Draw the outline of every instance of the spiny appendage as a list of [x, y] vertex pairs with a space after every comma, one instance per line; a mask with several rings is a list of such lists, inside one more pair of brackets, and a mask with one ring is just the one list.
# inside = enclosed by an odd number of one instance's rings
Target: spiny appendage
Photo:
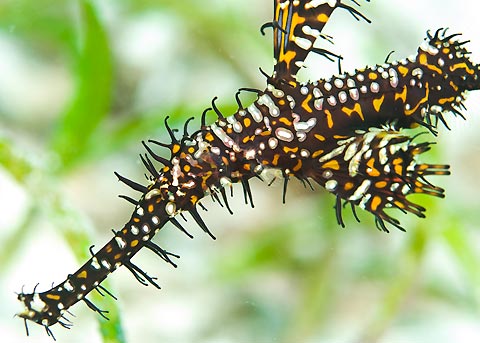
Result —
[[314, 162], [315, 173], [310, 176], [329, 191], [337, 196], [337, 203], [335, 207], [339, 224], [344, 226], [341, 214], [341, 199], [375, 214], [377, 227], [388, 232], [384, 221], [402, 230], [400, 222], [385, 212], [386, 209], [396, 208], [404, 212], [410, 212], [420, 217], [424, 217], [425, 208], [408, 200], [407, 196], [411, 194], [426, 194], [440, 197], [444, 197], [444, 190], [431, 184], [425, 177], [432, 175], [449, 175], [449, 165], [420, 164], [416, 160], [417, 155], [429, 150], [429, 142], [414, 143], [414, 139], [392, 130], [382, 129], [371, 129], [370, 131], [359, 133], [352, 137], [331, 143], [332, 149]]
[[[334, 10], [340, 8], [345, 10], [358, 20], [362, 19], [368, 22], [370, 22], [365, 16], [356, 9], [348, 5], [343, 1], [339, 0], [335, 1], [296, 1], [276, 0], [274, 8], [274, 17], [273, 21], [263, 25], [261, 29], [262, 35], [267, 27], [273, 27], [274, 53], [274, 57], [276, 61], [274, 68], [274, 78], [288, 80], [295, 79], [297, 73], [303, 65], [307, 55], [311, 52], [319, 54], [331, 60], [336, 59], [341, 59], [341, 57], [327, 50], [314, 47], [315, 40], [320, 37], [325, 39], [331, 42], [331, 37], [321, 33], [324, 27]], [[352, 1], [352, 3], [359, 6], [356, 1]]]
[[366, 130], [370, 127], [378, 127], [387, 124], [397, 129], [415, 127], [422, 124], [435, 134], [439, 121], [449, 128], [444, 115], [451, 112], [463, 117], [461, 112], [464, 108], [465, 91], [480, 89], [480, 66], [472, 63], [468, 58], [469, 52], [464, 48], [465, 42], [457, 41], [458, 35], [446, 35], [446, 30], [438, 30], [433, 36], [429, 34], [415, 56], [385, 64], [372, 66], [313, 82], [301, 83], [295, 81], [281, 82], [274, 79], [268, 80], [289, 97], [293, 112], [306, 117], [316, 117], [318, 122], [316, 133], [326, 137], [341, 133], [352, 132], [356, 129]]
[[[157, 155], [144, 143], [149, 154], [140, 157], [151, 174], [148, 178], [149, 184], [145, 186], [117, 174], [118, 179], [143, 195], [138, 202], [126, 196], [127, 200], [135, 204], [135, 209], [128, 223], [101, 249], [92, 256], [78, 271], [71, 275], [63, 282], [44, 292], [38, 293], [35, 288], [32, 293], [20, 293], [17, 298], [24, 304], [24, 310], [17, 315], [24, 319], [28, 336], [27, 320], [43, 326], [49, 336], [54, 337], [50, 327], [57, 323], [68, 329], [72, 323], [65, 316], [71, 306], [82, 299], [88, 307], [107, 319], [106, 315], [107, 311], [101, 310], [85, 297], [94, 289], [103, 294], [113, 295], [99, 284], [110, 274], [122, 265], [131, 272], [139, 282], [145, 285], [150, 284], [160, 289], [155, 277], [150, 276], [130, 260], [144, 246], [168, 263], [176, 267], [172, 259], [180, 257], [161, 248], [150, 240], [168, 221], [191, 237], [175, 218], [177, 214], [186, 211], [190, 213], [204, 231], [213, 236], [201, 218], [196, 208], [201, 198], [213, 187], [220, 187], [219, 167], [225, 167], [224, 163], [217, 160], [210, 151], [212, 147], [208, 140], [213, 144], [217, 142], [212, 135], [208, 136], [208, 130], [202, 130], [193, 138], [185, 137], [179, 142], [175, 137], [168, 124], [167, 129], [171, 135], [173, 141], [169, 144], [156, 143], [170, 149], [171, 159], [165, 159]], [[163, 169], [157, 171], [150, 158], [165, 164]]]

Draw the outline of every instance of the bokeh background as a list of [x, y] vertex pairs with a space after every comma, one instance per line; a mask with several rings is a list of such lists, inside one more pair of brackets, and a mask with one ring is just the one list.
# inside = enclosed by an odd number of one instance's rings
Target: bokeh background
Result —
[[[111, 238], [110, 228], [120, 228], [130, 215], [133, 207], [116, 195], [138, 196], [116, 180], [113, 170], [140, 181], [145, 171], [137, 154], [144, 152], [139, 141], [149, 139], [168, 140], [162, 120], [170, 114], [172, 125], [180, 128], [189, 116], [199, 117], [214, 96], [219, 96], [218, 105], [224, 114], [232, 114], [236, 106], [233, 95], [239, 87], [264, 88], [264, 78], [257, 68], [272, 72], [271, 32], [261, 37], [258, 28], [272, 17], [272, 0], [94, 1], [0, 0], [0, 329], [2, 342], [51, 342], [41, 326], [30, 324], [30, 338], [26, 337], [22, 321], [12, 315], [20, 309], [15, 292], [31, 290], [38, 283], [40, 292], [63, 280], [86, 260], [91, 243], [98, 249]], [[159, 280], [162, 290], [142, 286], [123, 268], [111, 275], [105, 285], [120, 299], [115, 302], [94, 295], [93, 300], [102, 308], [110, 310], [111, 321], [104, 321], [82, 304], [72, 307], [74, 328], [51, 327], [59, 342], [480, 342], [479, 198], [480, 184], [480, 92], [469, 95], [465, 120], [449, 117], [450, 132], [441, 128], [437, 144], [423, 160], [451, 164], [453, 176], [431, 179], [447, 189], [447, 199], [416, 198], [427, 210], [427, 219], [398, 215], [408, 232], [392, 229], [389, 234], [376, 231], [372, 217], [360, 212], [361, 225], [345, 210], [346, 229], [337, 227], [332, 196], [320, 189], [312, 192], [297, 182], [290, 182], [286, 205], [281, 204], [282, 182], [269, 186], [253, 181], [255, 209], [245, 206], [240, 186], [231, 202], [234, 217], [207, 198], [204, 219], [218, 238], [214, 242], [189, 220], [186, 226], [196, 237], [192, 241], [169, 225], [154, 238], [159, 245], [182, 256], [175, 270], [148, 252], [140, 252], [133, 261]], [[368, 64], [382, 63], [389, 51], [396, 50], [392, 58], [402, 58], [414, 53], [428, 30], [443, 27], [466, 34], [473, 60], [480, 61], [480, 24], [475, 0], [439, 1], [374, 0], [362, 3], [361, 11], [374, 22], [370, 25], [354, 20], [348, 13], [337, 10], [324, 32], [334, 36], [335, 45], [328, 48], [343, 55], [342, 70], [350, 71]], [[326, 77], [338, 71], [337, 65], [313, 55], [302, 75], [303, 79]], [[244, 103], [253, 100], [245, 94]]]

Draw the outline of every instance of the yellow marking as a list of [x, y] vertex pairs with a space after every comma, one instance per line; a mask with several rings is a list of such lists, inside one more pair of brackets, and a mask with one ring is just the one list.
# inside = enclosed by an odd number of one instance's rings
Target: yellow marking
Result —
[[210, 142], [212, 142], [214, 139], [213, 134], [212, 136], [211, 132], [207, 132], [206, 136], [205, 134], [205, 139]]
[[284, 152], [287, 153], [292, 152], [296, 153], [299, 149], [299, 147], [291, 148], [284, 146], [286, 147], [283, 147]]
[[331, 129], [333, 127], [333, 123], [332, 114], [329, 110], [326, 109], [324, 112], [327, 118], [327, 126]]
[[405, 206], [401, 201], [395, 200], [397, 201], [394, 201], [395, 206], [396, 206], [401, 209], [404, 209], [405, 207]]
[[419, 56], [419, 62], [420, 64], [428, 66], [428, 58], [426, 54], [425, 53], [421, 53]]
[[268, 165], [269, 163], [269, 161], [267, 160], [262, 160], [262, 164], [264, 165]]
[[81, 271], [77, 276], [77, 278], [87, 278], [87, 271], [85, 270]]
[[278, 119], [278, 120], [288, 126], [292, 126], [292, 122], [286, 118], [284, 117], [282, 117]]
[[190, 198], [190, 200], [192, 204], [196, 204], [198, 201], [198, 197], [194, 195], [193, 194]]
[[251, 120], [248, 118], [244, 118], [243, 123], [246, 128], [250, 127], [251, 123]]
[[342, 110], [344, 113], [350, 117], [354, 112], [358, 114], [361, 120], [364, 121], [364, 117], [361, 106], [357, 101], [354, 106], [353, 108], [343, 107]]
[[404, 104], [406, 102], [407, 92], [407, 86], [403, 86], [403, 89], [401, 93], [395, 93], [395, 101], [399, 99], [401, 99]]
[[114, 259], [117, 260], [121, 259], [122, 255], [121, 253], [118, 253], [114, 255]]
[[326, 140], [327, 139], [323, 136], [319, 134], [314, 134], [314, 136], [317, 140], [322, 141], [322, 142]]
[[46, 297], [53, 300], [60, 300], [60, 296], [59, 295], [51, 294], [47, 294]]
[[340, 166], [337, 160], [332, 160], [325, 163], [320, 167], [324, 169], [328, 169], [339, 170], [340, 168]]
[[137, 223], [141, 221], [140, 220], [138, 217], [134, 217], [133, 220], [133, 221]]
[[373, 212], [377, 211], [378, 206], [381, 204], [382, 200], [380, 196], [374, 196], [372, 200], [371, 201], [370, 207]]
[[457, 85], [454, 85], [456, 84], [452, 81], [449, 82], [451, 83], [449, 83], [452, 88], [457, 92], [459, 89]]
[[260, 136], [269, 136], [271, 135], [271, 131], [267, 130], [266, 131], [262, 131], [260, 134]]
[[317, 16], [317, 20], [322, 23], [326, 23], [329, 19], [329, 16], [327, 15], [328, 14], [322, 13]]
[[297, 164], [291, 169], [295, 172], [299, 171], [302, 167], [302, 161], [300, 160], [298, 160]]
[[320, 150], [322, 149], [318, 150], [314, 152], [313, 151], [312, 158], [315, 158], [323, 154], [324, 152], [324, 150]]
[[127, 234], [128, 231], [125, 227], [122, 231], [123, 234]]
[[467, 73], [472, 75], [474, 74], [474, 70], [473, 70], [464, 62], [460, 63], [458, 63], [454, 65], [450, 66], [450, 71], [454, 72], [455, 70], [460, 69], [464, 69]]
[[378, 76], [376, 73], [372, 72], [371, 71], [368, 75], [369, 79], [371, 80], [375, 80], [379, 77]]
[[147, 208], [147, 211], [151, 213], [154, 211], [154, 206], [151, 204], [149, 204]]
[[349, 191], [350, 190], [354, 187], [354, 183], [352, 182], [347, 182], [346, 184], [345, 182], [344, 189], [345, 191]]
[[442, 51], [442, 53], [446, 55], [449, 54], [450, 50], [450, 48], [443, 48]]
[[436, 72], [439, 74], [443, 74], [442, 70], [436, 66], [428, 63], [428, 58], [426, 54], [424, 53], [423, 53], [419, 55], [419, 63], [426, 66], [427, 68]]
[[407, 67], [403, 66], [399, 66], [398, 69], [398, 71], [403, 75], [401, 76], [406, 76], [408, 74], [409, 70]]
[[250, 136], [245, 136], [242, 141], [244, 143], [246, 143], [251, 140], [252, 137]]
[[174, 144], [172, 147], [172, 152], [175, 153], [176, 153], [180, 150], [181, 146], [178, 144]]
[[349, 138], [349, 136], [341, 135], [334, 135], [333, 138], [338, 139], [344, 139]]
[[229, 134], [231, 134], [233, 131], [231, 127], [227, 127], [226, 133]]
[[272, 162], [273, 165], [276, 166], [278, 165], [278, 161], [280, 157], [280, 155], [279, 154], [275, 154], [273, 159]]
[[284, 61], [288, 64], [295, 58], [296, 54], [294, 51], [290, 50], [291, 51], [287, 51], [287, 53], [283, 54], [284, 55], [280, 57], [280, 61], [282, 62]]
[[405, 108], [405, 115], [409, 116], [410, 115], [416, 112], [420, 106], [422, 104], [428, 101], [430, 89], [428, 82], [426, 82], [425, 87], [425, 96], [421, 99], [420, 99], [415, 107], [409, 110], [406, 110]]
[[375, 186], [380, 189], [385, 188], [387, 186], [387, 182], [385, 181], [379, 181], [375, 183]]
[[297, 86], [297, 82], [296, 82], [292, 80], [287, 83], [293, 87], [291, 88], [295, 88]]
[[378, 99], [374, 99], [373, 102], [373, 106], [376, 112], [379, 112], [382, 105], [384, 101], [385, 97], [385, 95], [382, 95], [382, 97]]
[[394, 159], [393, 162], [394, 165], [401, 164], [403, 161], [404, 160], [400, 157], [398, 157]]
[[446, 103], [450, 103], [454, 101], [455, 99], [455, 97], [451, 97], [449, 98], [443, 98], [439, 99], [439, 103], [440, 105], [444, 105]]
[[370, 176], [377, 177], [380, 175], [380, 172], [375, 168], [374, 163], [375, 165], [375, 160], [374, 158], [370, 158], [367, 162], [366, 165], [372, 170], [368, 171], [368, 173]]
[[133, 240], [130, 244], [131, 247], [134, 247], [138, 245], [139, 241], [137, 240]]
[[112, 246], [109, 244], [108, 246], [107, 244], [106, 251], [107, 253], [111, 253], [113, 249], [112, 250]]
[[309, 102], [312, 98], [313, 97], [312, 94], [308, 94], [308, 95], [302, 103], [301, 105], [307, 112], [312, 113], [313, 111], [311, 107], [309, 106]]
[[184, 169], [184, 171], [188, 173], [191, 169], [191, 166], [189, 165], [185, 165], [183, 169]]
[[171, 169], [167, 166], [166, 166], [165, 167], [164, 166], [162, 170], [165, 174], [166, 173]]
[[283, 104], [284, 106], [286, 102], [284, 101], [286, 100], [281, 99], [277, 102], [279, 102], [279, 104], [283, 106]]

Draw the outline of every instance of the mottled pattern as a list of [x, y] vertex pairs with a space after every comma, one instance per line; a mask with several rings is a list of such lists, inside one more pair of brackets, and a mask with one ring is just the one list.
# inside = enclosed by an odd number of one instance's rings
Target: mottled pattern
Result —
[[[400, 222], [385, 211], [396, 209], [424, 217], [425, 208], [408, 200], [409, 194], [424, 194], [443, 197], [445, 191], [426, 180], [429, 175], [449, 175], [448, 165], [423, 164], [417, 161], [418, 156], [430, 148], [430, 144], [410, 135], [406, 129], [421, 125], [434, 134], [439, 121], [447, 125], [444, 115], [448, 113], [460, 114], [466, 91], [480, 88], [480, 68], [468, 60], [468, 52], [456, 35], [448, 35], [445, 29], [429, 34], [414, 56], [407, 59], [366, 68], [313, 82], [299, 83], [295, 75], [310, 52], [319, 53], [330, 59], [337, 55], [313, 47], [316, 38], [327, 38], [320, 32], [336, 8], [345, 9], [358, 19], [366, 19], [360, 12], [340, 1], [298, 1], [276, 0], [274, 7], [274, 20], [261, 28], [273, 27], [275, 67], [264, 91], [254, 90], [258, 95], [253, 103], [245, 107], [240, 103], [237, 112], [225, 118], [212, 103], [219, 119], [207, 127], [203, 113], [200, 130], [177, 139], [166, 122], [172, 140], [169, 144], [152, 141], [144, 144], [149, 154], [141, 158], [151, 175], [149, 184], [144, 186], [118, 175], [119, 179], [142, 194], [139, 201], [128, 199], [136, 205], [131, 219], [114, 237], [77, 271], [60, 284], [45, 292], [18, 295], [26, 308], [18, 316], [44, 326], [49, 335], [53, 335], [49, 327], [57, 322], [68, 328], [70, 322], [64, 316], [66, 310], [80, 300], [104, 317], [104, 313], [84, 297], [92, 290], [107, 291], [99, 284], [113, 271], [123, 265], [143, 284], [149, 283], [159, 288], [154, 278], [132, 263], [131, 258], [144, 246], [175, 267], [175, 255], [152, 243], [151, 239], [168, 221], [190, 236], [176, 218], [178, 214], [188, 212], [205, 232], [214, 238], [197, 211], [201, 199], [209, 194], [230, 210], [227, 193], [233, 183], [242, 183], [246, 202], [254, 206], [248, 179], [272, 174], [284, 177], [284, 200], [288, 180], [293, 176], [309, 184], [311, 179], [336, 196], [335, 210], [338, 223], [344, 226], [341, 209], [346, 202], [372, 213], [378, 228], [387, 232], [388, 225], [402, 229]], [[169, 158], [159, 156], [151, 149], [153, 143], [168, 148], [171, 154]], [[165, 165], [159, 171], [152, 159]]]

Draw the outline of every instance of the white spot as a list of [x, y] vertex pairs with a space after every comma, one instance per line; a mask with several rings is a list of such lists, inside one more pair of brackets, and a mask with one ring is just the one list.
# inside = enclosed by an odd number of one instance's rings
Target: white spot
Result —
[[344, 85], [343, 80], [337, 78], [337, 79], [334, 80], [334, 85], [338, 88], [342, 88]]
[[300, 89], [300, 93], [303, 95], [307, 95], [308, 93], [308, 88], [306, 86], [302, 86]]
[[247, 109], [248, 111], [251, 115], [254, 120], [258, 123], [262, 121], [263, 120], [263, 116], [261, 112], [255, 105], [256, 104], [251, 104]]
[[69, 292], [73, 292], [74, 290], [74, 288], [70, 281], [71, 280], [66, 280], [63, 285], [63, 288]]
[[329, 180], [325, 183], [325, 187], [327, 191], [332, 192], [337, 188], [338, 184], [339, 183], [335, 180]]
[[360, 88], [360, 92], [365, 94], [366, 93], [368, 92], [368, 88], [364, 85], [363, 84]]
[[135, 225], [131, 225], [131, 227], [130, 231], [133, 235], [137, 235], [139, 232], [138, 226], [137, 228]]
[[293, 141], [294, 137], [294, 134], [289, 129], [283, 128], [278, 128], [275, 130], [275, 134], [278, 139], [284, 141], [289, 142]]
[[121, 237], [117, 236], [115, 236], [115, 240], [117, 244], [120, 249], [124, 249], [126, 245], [126, 241]]
[[323, 85], [325, 90], [328, 92], [331, 91], [332, 87], [332, 86], [329, 82], [325, 82]]
[[160, 224], [158, 223], [160, 222], [158, 217], [157, 216], [153, 216], [151, 219], [154, 224], [156, 225]]
[[93, 257], [91, 263], [91, 265], [94, 269], [99, 270], [101, 267], [99, 263], [97, 258], [95, 257]]
[[348, 97], [345, 91], [340, 91], [342, 92], [339, 92], [338, 96], [339, 100], [341, 103], [345, 103], [348, 99]]
[[153, 188], [155, 189], [151, 189], [145, 196], [145, 199], [149, 200], [150, 199], [154, 196], [156, 195], [160, 195], [161, 193], [159, 189]]
[[278, 141], [277, 139], [272, 137], [273, 138], [269, 138], [268, 143], [268, 144], [271, 149], [275, 149], [278, 145]]
[[138, 207], [136, 211], [136, 212], [139, 216], [143, 216], [144, 214], [144, 209], [142, 207]]
[[318, 99], [317, 98], [314, 102], [314, 105], [315, 109], [320, 110], [322, 110], [323, 106], [324, 99], [322, 98]]
[[396, 70], [392, 68], [389, 69], [390, 81], [390, 85], [395, 88], [396, 87], [398, 86], [399, 81], [398, 74]]
[[313, 43], [309, 40], [305, 38], [299, 37], [295, 37], [294, 40], [295, 43], [301, 48], [305, 50], [309, 50], [311, 48], [312, 44]]
[[364, 75], [363, 74], [359, 74], [357, 75], [357, 79], [359, 82], [363, 82], [365, 79]]
[[374, 93], [378, 93], [380, 89], [380, 87], [378, 83], [374, 82], [372, 82], [370, 86], [371, 91]]
[[150, 232], [150, 228], [148, 224], [144, 224], [142, 227], [142, 231], [146, 233], [149, 233]]
[[250, 149], [245, 152], [245, 157], [248, 161], [249, 160], [255, 159], [256, 153], [255, 149]]
[[319, 89], [315, 87], [313, 90], [313, 94], [315, 98], [319, 98], [323, 96], [323, 94]]
[[300, 153], [300, 155], [304, 158], [308, 158], [310, 155], [310, 151], [306, 150], [307, 149], [302, 149]]
[[[261, 95], [257, 101], [257, 103], [260, 105], [266, 105], [269, 110], [270, 115], [273, 117], [278, 117], [280, 113], [280, 109], [276, 106], [274, 102], [270, 96], [266, 94]], [[308, 93], [308, 88], [307, 91]]]
[[166, 206], [165, 205], [165, 210], [168, 216], [174, 216], [176, 211], [176, 204], [173, 202], [168, 202]]
[[358, 186], [354, 193], [354, 194], [349, 197], [348, 200], [354, 201], [358, 200], [364, 196], [368, 190], [371, 184], [371, 181], [367, 179], [365, 179], [359, 187]]
[[332, 95], [328, 97], [327, 100], [328, 104], [332, 106], [334, 106], [338, 103], [337, 102], [334, 96]]
[[350, 97], [355, 101], [357, 101], [359, 98], [359, 93], [358, 89], [354, 88], [356, 89], [350, 89], [349, 92]]
[[101, 261], [102, 266], [103, 266], [108, 270], [112, 269], [111, 268], [111, 265], [107, 260], [103, 259]]
[[346, 150], [344, 156], [344, 160], [347, 161], [351, 159], [357, 152], [358, 145], [355, 141], [354, 143], [350, 144]]

